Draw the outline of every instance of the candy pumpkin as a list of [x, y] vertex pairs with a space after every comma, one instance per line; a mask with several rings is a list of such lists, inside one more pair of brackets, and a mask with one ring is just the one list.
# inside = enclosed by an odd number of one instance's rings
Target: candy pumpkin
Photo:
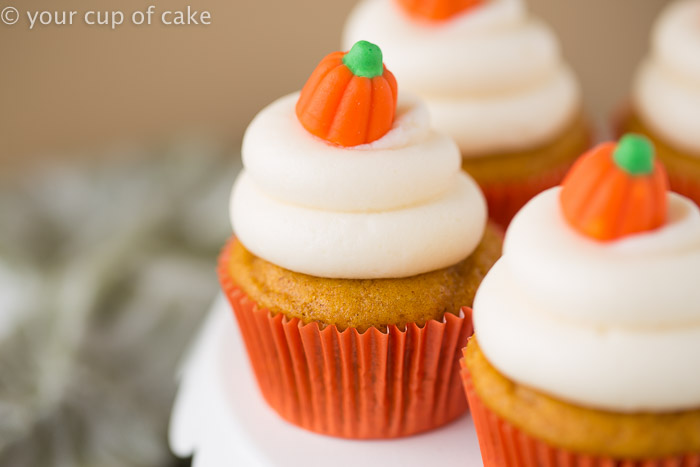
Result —
[[379, 47], [366, 41], [358, 41], [348, 53], [339, 52], [331, 53], [322, 60], [311, 75], [302, 90], [296, 106], [296, 115], [303, 127], [312, 134], [337, 145], [349, 147], [372, 142], [384, 136], [392, 127], [396, 110], [397, 94], [397, 83], [392, 73], [384, 67], [382, 53]]
[[644, 137], [630, 134], [623, 137], [618, 143], [605, 143], [589, 151], [576, 162], [564, 180], [560, 196], [562, 212], [568, 223], [579, 232], [595, 240], [608, 241], [658, 228], [666, 223], [668, 182], [664, 166], [655, 158], [653, 145]]
[[482, 4], [485, 0], [396, 0], [401, 7], [410, 15], [417, 18], [435, 21], [440, 21], [448, 19], [455, 15]]

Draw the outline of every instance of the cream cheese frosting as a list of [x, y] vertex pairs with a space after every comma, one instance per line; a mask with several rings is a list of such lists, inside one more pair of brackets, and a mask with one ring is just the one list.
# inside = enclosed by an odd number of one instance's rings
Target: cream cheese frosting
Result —
[[460, 167], [459, 153], [451, 139], [431, 130], [426, 107], [410, 97], [404, 98], [398, 107], [394, 130], [373, 143], [354, 147], [351, 151], [345, 148], [322, 143], [319, 139], [311, 137], [299, 124], [292, 110], [300, 94], [296, 93], [280, 99], [270, 105], [251, 122], [244, 137], [242, 152], [243, 162], [249, 175], [262, 190], [270, 196], [304, 207], [347, 212], [379, 211], [399, 208], [429, 201], [443, 195], [454, 182]]
[[700, 0], [683, 0], [672, 3], [660, 16], [652, 32], [652, 46], [650, 56], [645, 59], [638, 70], [633, 89], [633, 99], [635, 107], [644, 121], [669, 142], [694, 155], [700, 156], [700, 20]]
[[700, 407], [700, 293], [697, 276], [700, 271], [700, 211], [694, 203], [679, 195], [668, 193], [669, 211], [667, 225], [655, 230], [604, 244], [591, 240], [570, 228], [561, 212], [558, 187], [539, 194], [514, 218], [505, 238], [504, 255], [486, 276], [475, 298], [474, 309], [475, 331], [484, 354], [495, 367], [512, 380], [582, 406], [618, 412], [673, 411]]
[[233, 228], [240, 241], [255, 255], [287, 269], [320, 277], [356, 279], [395, 278], [411, 276], [453, 265], [467, 257], [481, 241], [487, 218], [485, 201], [476, 183], [461, 171], [459, 149], [449, 138], [431, 129], [427, 111], [414, 97], [402, 94], [399, 98], [394, 126], [385, 136], [369, 144], [348, 148], [332, 145], [308, 133], [297, 120], [294, 109], [299, 93], [281, 98], [260, 112], [246, 131], [243, 146], [244, 170], [233, 187], [230, 206]]
[[407, 16], [393, 0], [363, 0], [354, 10], [347, 23], [344, 36], [344, 46], [349, 48], [356, 40], [363, 39], [381, 44], [386, 59], [403, 88], [415, 93], [425, 99], [436, 127], [454, 137], [465, 157], [530, 148], [547, 142], [567, 127], [581, 108], [580, 88], [570, 68], [562, 61], [558, 41], [548, 26], [528, 14], [522, 0], [493, 0], [447, 21], [436, 24], [421, 22]]

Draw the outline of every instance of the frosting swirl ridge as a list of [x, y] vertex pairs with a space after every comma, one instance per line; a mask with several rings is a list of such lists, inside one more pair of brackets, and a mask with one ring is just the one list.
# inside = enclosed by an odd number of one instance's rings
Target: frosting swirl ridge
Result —
[[298, 92], [277, 100], [260, 112], [247, 129], [243, 142], [242, 157], [248, 174], [265, 193], [274, 198], [310, 208], [349, 212], [378, 211], [403, 207], [429, 201], [445, 193], [459, 171], [460, 159], [459, 151], [454, 142], [447, 137], [431, 130], [426, 107], [411, 96], [403, 96], [397, 109], [397, 118], [391, 131], [377, 141], [349, 149], [325, 143], [308, 133], [298, 122], [293, 111]]
[[230, 209], [234, 231], [246, 248], [259, 257], [290, 270], [322, 277], [355, 279], [394, 278], [411, 276], [453, 265], [467, 257], [481, 241], [487, 218], [485, 201], [476, 183], [461, 171], [459, 150], [449, 138], [431, 129], [427, 111], [417, 100], [409, 96], [400, 96], [393, 128], [385, 135], [372, 143], [348, 148], [332, 145], [308, 133], [293, 115], [298, 94], [293, 94], [271, 104], [254, 119], [244, 136], [243, 153], [244, 168], [232, 191]]

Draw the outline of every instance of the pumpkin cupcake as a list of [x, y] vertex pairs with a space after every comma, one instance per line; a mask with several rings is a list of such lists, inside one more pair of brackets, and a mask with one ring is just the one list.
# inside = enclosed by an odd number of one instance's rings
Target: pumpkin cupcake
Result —
[[380, 43], [403, 88], [426, 100], [435, 127], [455, 139], [461, 151], [464, 169], [479, 183], [486, 197], [491, 218], [505, 227], [513, 216], [532, 196], [559, 183], [572, 163], [589, 145], [590, 131], [584, 118], [580, 88], [572, 70], [562, 60], [558, 41], [549, 27], [527, 13], [523, 0], [362, 0], [351, 14], [345, 29], [344, 42], [347, 46], [362, 37]]
[[700, 465], [700, 292], [696, 275], [700, 268], [700, 209], [689, 199], [668, 191], [665, 171], [647, 138], [628, 134], [618, 144], [606, 143], [585, 154], [574, 166], [561, 186], [547, 190], [528, 203], [512, 222], [505, 239], [504, 254], [484, 280], [473, 305], [475, 333], [464, 352], [463, 377], [485, 465], [504, 467], [525, 465], [658, 467]]
[[700, 60], [700, 0], [682, 0], [670, 4], [657, 21], [652, 34], [652, 50], [638, 69], [632, 93], [632, 105], [617, 119], [618, 132], [632, 131], [644, 134], [654, 142], [658, 156], [664, 163], [668, 171], [671, 189], [690, 198], [700, 205]]
[[426, 109], [413, 97], [398, 94], [396, 80], [383, 64], [381, 49], [361, 40], [348, 53], [334, 52], [322, 60], [300, 93], [283, 97], [259, 113], [246, 131], [242, 150], [244, 169], [236, 181], [231, 198], [231, 219], [236, 236], [220, 255], [219, 279], [236, 315], [259, 386], [268, 404], [289, 422], [318, 433], [351, 438], [386, 438], [404, 436], [435, 428], [461, 415], [466, 409], [459, 374], [459, 353], [471, 331], [471, 320], [460, 308], [471, 303], [479, 282], [500, 254], [500, 236], [487, 225], [486, 203], [476, 183], [460, 170], [459, 150], [451, 139], [431, 130]]

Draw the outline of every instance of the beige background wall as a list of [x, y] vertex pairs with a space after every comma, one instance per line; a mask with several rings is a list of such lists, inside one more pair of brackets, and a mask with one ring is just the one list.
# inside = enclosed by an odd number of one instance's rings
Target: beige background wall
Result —
[[[211, 26], [145, 26], [123, 25], [115, 29], [81, 24], [43, 27], [30, 31], [25, 17], [15, 26], [0, 25], [0, 165], [5, 168], [40, 157], [63, 157], [72, 150], [103, 146], [119, 141], [136, 141], [167, 137], [192, 128], [206, 129], [237, 147], [244, 128], [256, 111], [276, 97], [299, 88], [319, 58], [338, 47], [342, 25], [355, 0], [101, 0], [97, 3], [78, 0], [5, 0], [21, 10], [116, 9], [129, 12], [153, 4], [161, 11], [192, 5], [194, 9], [211, 11]], [[654, 16], [666, 0], [530, 0], [532, 9], [553, 24], [563, 40], [566, 55], [582, 77], [589, 111], [600, 120], [625, 96], [632, 68], [647, 48], [648, 29]]]

